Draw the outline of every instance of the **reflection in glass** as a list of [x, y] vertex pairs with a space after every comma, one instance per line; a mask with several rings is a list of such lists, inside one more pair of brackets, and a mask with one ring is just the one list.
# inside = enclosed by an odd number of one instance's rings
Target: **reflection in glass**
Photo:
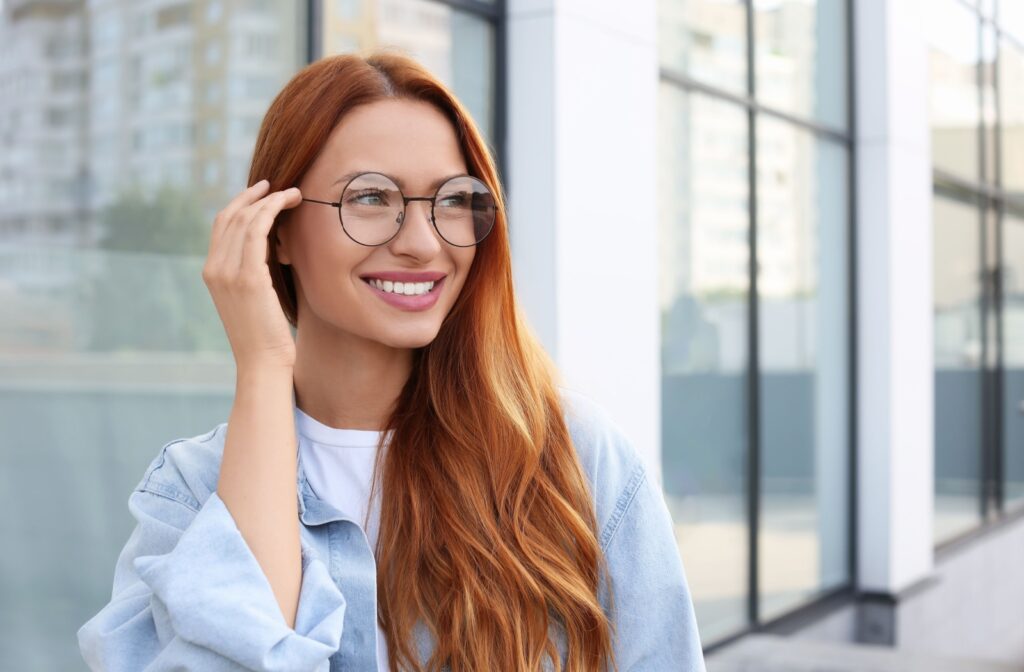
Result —
[[746, 11], [743, 0], [658, 0], [658, 38], [659, 60], [662, 67], [682, 73], [696, 80], [740, 94], [747, 92], [747, 64]]
[[1024, 43], [1024, 3], [1019, 2], [1019, 0], [1003, 0], [999, 3], [998, 12], [999, 23], [1001, 29], [1012, 35], [1020, 42]]
[[974, 182], [979, 181], [979, 149], [978, 136], [981, 113], [979, 106], [977, 72], [980, 50], [977, 27], [978, 15], [955, 0], [936, 0], [926, 13], [929, 44], [929, 99], [931, 126], [931, 146], [933, 165], [939, 169]]
[[1002, 186], [1011, 195], [1024, 202], [1024, 89], [1020, 86], [1024, 79], [1024, 47], [1003, 38], [1000, 43], [999, 62], [998, 68], [1000, 99], [1000, 141], [1001, 173]]
[[996, 184], [997, 157], [996, 152], [997, 135], [996, 64], [997, 45], [996, 32], [991, 24], [985, 23], [982, 28], [980, 50], [981, 116], [984, 142], [983, 149], [983, 161], [984, 181], [990, 184]]
[[354, 52], [363, 53], [385, 48], [392, 48], [415, 58], [450, 87], [468, 109], [486, 139], [495, 147], [494, 132], [494, 27], [488, 20], [431, 0], [351, 0], [343, 3], [325, 2], [323, 6], [323, 42], [325, 55]]
[[764, 117], [757, 125], [758, 187], [757, 203], [761, 444], [762, 453], [760, 555], [761, 619], [768, 619], [848, 581], [849, 422], [847, 221], [849, 209], [847, 151], [842, 145], [816, 139], [810, 132]]
[[[0, 649], [10, 669], [82, 669], [74, 631], [110, 599], [112, 567], [134, 523], [125, 502], [146, 467], [168, 440], [205, 431], [228, 416], [234, 385], [234, 366], [227, 340], [201, 276], [213, 214], [244, 187], [258, 124], [274, 92], [300, 67], [300, 2], [209, 3], [210, 11], [197, 11], [188, 3], [111, 2], [21, 3], [26, 11], [0, 12], [0, 62], [4, 63], [0, 118], [14, 121], [14, 133], [0, 133], [0, 153], [13, 178], [0, 180], [0, 425], [0, 537], [8, 541], [0, 558], [0, 594], [6, 616], [0, 629]], [[26, 518], [24, 504], [31, 499], [39, 506]], [[42, 483], [48, 496], [37, 497]]]
[[846, 27], [846, 0], [753, 0], [754, 17], [756, 68], [756, 97], [760, 103], [840, 129], [847, 128]]
[[662, 429], [664, 486], [692, 591], [703, 641], [714, 641], [745, 626], [748, 573], [746, 472], [747, 432], [747, 314], [749, 247], [746, 113], [740, 108], [661, 84], [659, 101], [660, 289], [659, 301], [662, 330]]
[[1024, 211], [1017, 213], [1008, 213], [1004, 216], [1003, 237], [1003, 300], [1002, 304], [1004, 381], [1003, 386], [1004, 412], [1003, 444], [1004, 448], [1005, 494], [1007, 505], [1013, 507], [1024, 501]]
[[981, 317], [980, 214], [976, 204], [961, 202], [936, 192], [933, 202], [934, 235], [933, 240], [933, 269], [935, 397], [935, 505], [934, 534], [936, 542], [940, 542], [980, 523], [982, 432], [982, 352]]

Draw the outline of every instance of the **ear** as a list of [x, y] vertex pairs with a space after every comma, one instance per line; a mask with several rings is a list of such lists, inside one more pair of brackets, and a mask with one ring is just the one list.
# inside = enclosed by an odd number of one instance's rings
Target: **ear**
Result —
[[282, 226], [275, 226], [270, 235], [270, 244], [274, 245], [278, 262], [283, 265], [291, 265], [291, 260], [288, 250], [288, 238], [287, 233]]

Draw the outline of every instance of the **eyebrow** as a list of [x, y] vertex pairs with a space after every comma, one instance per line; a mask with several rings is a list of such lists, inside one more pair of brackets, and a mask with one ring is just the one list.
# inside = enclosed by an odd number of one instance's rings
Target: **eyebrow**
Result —
[[[345, 174], [334, 181], [331, 186], [335, 186], [341, 183], [347, 182], [356, 176], [367, 172], [380, 174], [385, 176], [393, 181], [404, 191], [406, 186], [402, 179], [376, 170], [357, 170]], [[435, 189], [448, 180], [454, 177], [458, 177], [466, 175], [465, 173], [456, 173], [435, 179], [429, 186], [430, 189]]]

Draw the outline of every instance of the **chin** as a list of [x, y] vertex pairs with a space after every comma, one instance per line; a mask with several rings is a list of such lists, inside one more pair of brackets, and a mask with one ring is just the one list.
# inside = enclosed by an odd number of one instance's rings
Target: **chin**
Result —
[[439, 329], [433, 326], [429, 326], [422, 329], [414, 329], [396, 330], [390, 333], [382, 334], [378, 341], [390, 347], [396, 348], [409, 349], [420, 348], [430, 344], [437, 336]]

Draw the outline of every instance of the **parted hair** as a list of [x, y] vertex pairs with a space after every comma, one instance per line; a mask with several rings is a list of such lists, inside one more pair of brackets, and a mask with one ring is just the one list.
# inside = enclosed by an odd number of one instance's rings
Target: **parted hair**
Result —
[[[357, 106], [389, 98], [425, 101], [439, 109], [453, 124], [469, 173], [484, 182], [495, 196], [497, 217], [489, 236], [480, 243], [461, 292], [432, 343], [414, 350], [412, 371], [386, 422], [392, 434], [374, 469], [374, 492], [382, 492], [377, 557], [378, 620], [387, 637], [390, 669], [438, 672], [446, 665], [454, 672], [537, 671], [548, 657], [552, 669], [579, 672], [615, 668], [612, 623], [598, 600], [602, 580], [613, 597], [605, 559], [599, 544], [593, 499], [563, 414], [559, 374], [525, 320], [515, 298], [504, 195], [490, 150], [467, 110], [444, 84], [414, 59], [399, 52], [384, 50], [367, 55], [348, 54], [322, 58], [299, 71], [276, 96], [262, 121], [250, 169], [249, 185], [265, 177], [274, 191], [297, 185], [345, 114]], [[271, 244], [268, 263], [279, 300], [290, 323], [297, 327], [297, 300], [290, 266], [281, 264]], [[420, 621], [437, 643], [423, 667], [413, 633]], [[568, 654], [563, 669], [554, 638], [562, 639]], [[271, 240], [290, 212], [283, 211], [271, 231]]]

